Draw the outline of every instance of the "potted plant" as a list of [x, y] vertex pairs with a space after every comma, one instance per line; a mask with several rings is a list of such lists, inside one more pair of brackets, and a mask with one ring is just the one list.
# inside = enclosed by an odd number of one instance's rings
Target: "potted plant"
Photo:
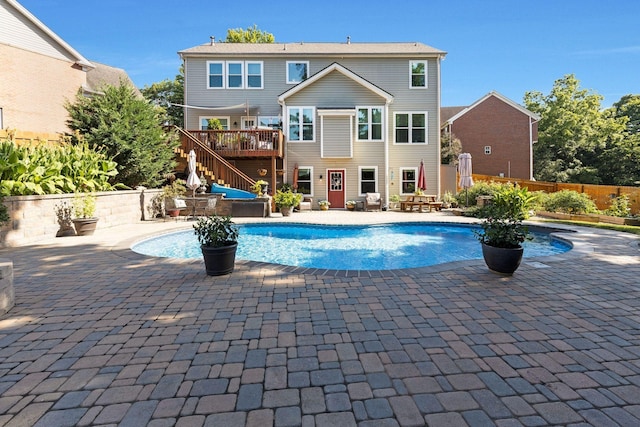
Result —
[[390, 209], [397, 209], [399, 204], [401, 201], [401, 199], [399, 195], [398, 194], [394, 194], [389, 197], [390, 207]]
[[73, 208], [67, 201], [63, 201], [62, 203], [56, 204], [54, 209], [56, 214], [58, 225], [59, 223], [59, 229], [56, 234], [56, 237], [75, 236], [76, 234], [72, 217], [73, 217]]
[[320, 201], [319, 202], [319, 206], [321, 210], [328, 210], [331, 203], [327, 200], [322, 200]]
[[352, 200], [348, 200], [346, 203], [346, 208], [351, 211], [354, 211], [356, 206], [356, 201]]
[[303, 195], [299, 193], [294, 193], [290, 190], [284, 191], [279, 189], [273, 197], [274, 202], [276, 207], [279, 209], [283, 216], [290, 216], [292, 211], [293, 207], [298, 206], [302, 200]]
[[264, 195], [266, 194], [268, 187], [268, 182], [264, 180], [258, 180], [252, 187], [252, 192], [253, 192], [259, 196]]
[[445, 192], [442, 197], [442, 203], [443, 201], [442, 207], [446, 209], [453, 208], [457, 207], [457, 200], [453, 194], [449, 191], [445, 191]]
[[201, 218], [193, 225], [196, 235], [201, 246], [207, 275], [214, 276], [223, 275], [231, 273], [234, 268], [239, 230], [229, 216], [224, 217], [213, 215], [212, 216]]
[[75, 218], [72, 220], [78, 236], [92, 235], [96, 229], [98, 218], [94, 216], [96, 207], [96, 196], [90, 193], [76, 193], [73, 200], [73, 209]]
[[485, 218], [481, 225], [482, 231], [475, 233], [482, 245], [483, 257], [490, 270], [500, 273], [511, 275], [519, 267], [523, 254], [522, 243], [529, 238], [527, 228], [522, 221], [528, 217], [529, 209], [535, 197], [525, 188], [507, 186], [495, 192], [490, 205], [485, 206], [479, 214]]
[[162, 212], [166, 211], [171, 217], [177, 217], [180, 213], [180, 209], [175, 204], [175, 199], [184, 197], [187, 191], [185, 180], [177, 179], [162, 187], [162, 193], [156, 196], [165, 207]]

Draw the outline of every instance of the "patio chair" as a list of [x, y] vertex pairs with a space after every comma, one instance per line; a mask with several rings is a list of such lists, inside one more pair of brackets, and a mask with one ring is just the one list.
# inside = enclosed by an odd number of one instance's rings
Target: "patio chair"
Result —
[[374, 210], [381, 210], [382, 206], [382, 202], [381, 200], [380, 193], [366, 193], [365, 202], [365, 211]]

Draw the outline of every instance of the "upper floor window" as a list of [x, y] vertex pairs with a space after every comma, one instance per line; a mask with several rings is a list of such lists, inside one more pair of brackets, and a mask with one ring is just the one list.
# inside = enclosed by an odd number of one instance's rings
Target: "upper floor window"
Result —
[[212, 62], [207, 62], [208, 76], [208, 88], [224, 88], [224, 62]]
[[263, 89], [263, 63], [260, 61], [207, 61], [207, 88], [230, 89]]
[[315, 107], [288, 107], [288, 141], [304, 141], [311, 142], [315, 140]]
[[357, 139], [361, 141], [381, 141], [383, 132], [383, 107], [357, 107], [358, 128], [357, 130], [358, 134]]
[[410, 88], [427, 88], [427, 81], [426, 77], [427, 69], [427, 61], [410, 61]]
[[309, 61], [286, 61], [286, 82], [289, 84], [296, 84], [306, 80], [309, 75]]
[[407, 113], [399, 112], [395, 114], [395, 143], [414, 144], [418, 143], [423, 144], [427, 142], [427, 113]]

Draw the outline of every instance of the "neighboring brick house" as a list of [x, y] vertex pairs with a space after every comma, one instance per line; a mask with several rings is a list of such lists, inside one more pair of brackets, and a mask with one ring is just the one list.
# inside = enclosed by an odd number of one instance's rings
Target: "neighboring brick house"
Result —
[[[415, 190], [420, 160], [424, 159], [428, 193], [440, 194], [440, 153], [439, 134], [440, 112], [440, 63], [446, 52], [420, 43], [352, 43], [348, 40], [344, 43], [283, 43], [263, 44], [209, 43], [181, 51], [185, 73], [185, 128], [195, 136], [206, 129], [208, 119], [219, 119], [224, 130], [206, 134], [211, 147], [229, 160], [251, 178], [257, 179], [256, 170], [269, 171], [263, 178], [277, 185], [296, 181], [300, 191], [317, 201], [323, 199], [329, 200], [332, 208], [344, 208], [346, 200], [362, 200], [367, 192], [379, 192], [386, 201], [391, 194], [407, 195]], [[284, 151], [272, 160], [258, 157], [255, 153], [273, 148], [272, 142], [260, 135], [244, 145], [242, 141], [253, 138], [246, 129], [273, 129], [273, 144], [284, 139]], [[230, 149], [229, 137], [237, 132], [240, 149]], [[224, 144], [210, 143], [214, 137], [218, 142], [224, 133], [228, 140]], [[273, 169], [278, 169], [282, 176], [276, 176]]]
[[102, 83], [117, 84], [120, 79], [131, 82], [124, 71], [100, 64], [93, 64], [69, 45], [15, 0], [0, 0], [0, 128], [53, 136], [69, 131], [66, 125], [68, 114], [64, 106], [66, 101], [73, 101], [81, 88], [86, 95], [98, 93]]
[[496, 92], [490, 92], [470, 106], [466, 107], [443, 107], [441, 113], [441, 128], [443, 133], [452, 134], [461, 141], [463, 151], [472, 154], [473, 173], [479, 174], [527, 179], [533, 179], [533, 145], [537, 140], [539, 116], [529, 111], [520, 105]]

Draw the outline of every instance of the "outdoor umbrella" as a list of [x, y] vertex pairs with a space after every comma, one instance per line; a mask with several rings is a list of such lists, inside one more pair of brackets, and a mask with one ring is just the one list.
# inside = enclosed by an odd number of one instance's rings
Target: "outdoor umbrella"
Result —
[[468, 153], [461, 153], [459, 156], [459, 169], [460, 177], [459, 186], [465, 189], [466, 193], [466, 206], [468, 206], [468, 188], [474, 185], [472, 177], [472, 156]]
[[298, 186], [298, 164], [296, 163], [293, 170], [293, 184], [292, 186], [294, 190], [297, 190]]
[[423, 160], [421, 160], [418, 173], [417, 186], [419, 190], [425, 191], [427, 187], [426, 183], [426, 179]]
[[189, 173], [186, 183], [187, 187], [191, 189], [193, 193], [192, 196], [195, 197], [195, 190], [201, 186], [201, 181], [198, 176], [196, 172], [196, 155], [194, 150], [191, 150], [189, 153], [188, 165]]

